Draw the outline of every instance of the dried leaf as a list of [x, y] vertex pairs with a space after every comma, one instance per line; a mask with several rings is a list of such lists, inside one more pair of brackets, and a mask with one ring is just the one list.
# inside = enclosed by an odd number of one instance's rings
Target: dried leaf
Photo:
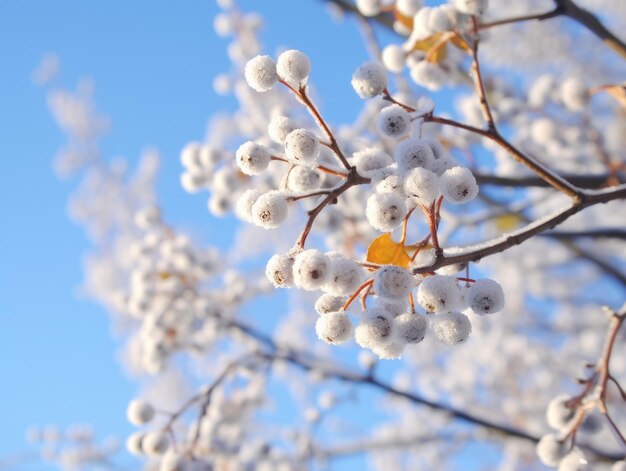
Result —
[[404, 244], [398, 243], [392, 240], [391, 234], [385, 233], [374, 240], [368, 248], [366, 260], [369, 262], [384, 265], [394, 265], [406, 268], [409, 266], [411, 259], [406, 250]]

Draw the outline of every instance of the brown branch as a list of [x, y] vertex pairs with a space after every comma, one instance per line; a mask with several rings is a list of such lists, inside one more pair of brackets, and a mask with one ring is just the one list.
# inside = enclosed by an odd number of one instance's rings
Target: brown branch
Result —
[[612, 49], [623, 58], [626, 59], [626, 44], [603, 25], [603, 23], [592, 13], [578, 6], [571, 0], [554, 0], [560, 14], [569, 17], [586, 28], [599, 38], [605, 44]]
[[308, 219], [304, 228], [296, 244], [296, 246], [302, 249], [304, 247], [306, 240], [315, 220], [321, 211], [328, 205], [336, 201], [339, 196], [351, 187], [362, 184], [369, 183], [370, 179], [360, 176], [355, 167], [351, 167], [346, 180], [343, 184], [333, 190], [314, 208], [308, 212]]
[[552, 231], [540, 234], [542, 236], [565, 240], [581, 238], [593, 238], [598, 239], [603, 238], [626, 239], [626, 230], [617, 228], [607, 228], [603, 229], [595, 229], [584, 231]]
[[534, 222], [519, 230], [509, 234], [475, 246], [469, 247], [456, 253], [454, 251], [446, 250], [440, 255], [435, 254], [435, 258], [433, 262], [427, 265], [414, 268], [414, 274], [431, 272], [448, 265], [477, 261], [489, 255], [501, 252], [521, 243], [563, 222], [573, 215], [591, 206], [619, 199], [626, 198], [626, 184], [609, 190], [593, 192], [589, 191], [583, 192], [580, 200], [575, 200], [573, 204], [555, 213], [551, 216]]
[[532, 20], [537, 20], [541, 21], [559, 16], [562, 14], [560, 9], [557, 8], [548, 12], [537, 14], [532, 14], [513, 17], [496, 20], [479, 24], [479, 29], [481, 30], [504, 25], [524, 22]]
[[[519, 187], [546, 187], [550, 186], [545, 180], [533, 175], [517, 177], [511, 177], [491, 175], [487, 174], [475, 173], [474, 175], [478, 183], [482, 184], [498, 186]], [[610, 176], [609, 174], [593, 175], [587, 175], [569, 174], [560, 176], [572, 184], [580, 188], [598, 188], [605, 185]]]

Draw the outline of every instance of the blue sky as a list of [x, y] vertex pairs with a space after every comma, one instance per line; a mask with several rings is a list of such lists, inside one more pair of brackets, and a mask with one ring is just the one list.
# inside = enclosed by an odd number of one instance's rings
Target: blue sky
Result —
[[[217, 9], [211, 0], [188, 0], [184, 2], [123, 1], [85, 2], [80, 0], [0, 2], [0, 156], [2, 160], [0, 206], [3, 222], [0, 231], [0, 360], [2, 419], [0, 457], [28, 449], [23, 434], [29, 425], [92, 423], [101, 437], [113, 434], [123, 437], [129, 430], [123, 411], [138, 386], [126, 377], [115, 359], [117, 344], [111, 336], [109, 320], [101, 307], [75, 294], [82, 278], [81, 258], [89, 246], [81, 228], [67, 219], [66, 202], [77, 182], [58, 180], [52, 169], [53, 156], [65, 140], [47, 111], [44, 92], [30, 81], [31, 73], [45, 52], [52, 51], [61, 57], [63, 85], [72, 88], [80, 76], [90, 76], [96, 81], [95, 98], [100, 110], [112, 118], [113, 127], [102, 143], [105, 156], [123, 155], [134, 161], [145, 146], [154, 145], [164, 156], [158, 191], [169, 220], [203, 234], [208, 242], [225, 245], [228, 232], [221, 232], [206, 210], [206, 195], [190, 197], [179, 188], [178, 150], [189, 140], [202, 138], [208, 117], [217, 111], [233, 109], [233, 99], [215, 96], [211, 87], [214, 76], [229, 69], [225, 51], [227, 41], [216, 37], [211, 26]], [[262, 4], [266, 22], [263, 37], [269, 53], [284, 45], [309, 52], [314, 63], [313, 78], [327, 116], [334, 122], [350, 121], [358, 111], [359, 100], [348, 84], [352, 71], [367, 55], [352, 20], [343, 26], [332, 23], [318, 0], [300, 0], [296, 9], [291, 1], [239, 2], [246, 11]], [[22, 469], [49, 469], [40, 463]]]

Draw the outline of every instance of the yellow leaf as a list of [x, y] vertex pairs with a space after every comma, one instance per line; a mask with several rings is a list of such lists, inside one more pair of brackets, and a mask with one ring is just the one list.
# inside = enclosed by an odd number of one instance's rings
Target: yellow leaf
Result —
[[393, 241], [389, 233], [385, 233], [374, 240], [368, 248], [366, 260], [369, 262], [384, 265], [394, 265], [406, 268], [409, 266], [411, 260], [405, 248], [404, 244], [398, 243]]
[[495, 224], [498, 230], [502, 232], [507, 232], [516, 229], [520, 224], [521, 220], [519, 216], [515, 214], [504, 214], [494, 219]]

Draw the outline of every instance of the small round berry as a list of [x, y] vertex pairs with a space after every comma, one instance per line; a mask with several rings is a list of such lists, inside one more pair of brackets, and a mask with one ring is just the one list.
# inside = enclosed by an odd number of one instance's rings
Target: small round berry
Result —
[[442, 313], [462, 309], [463, 307], [463, 301], [460, 289], [455, 278], [451, 276], [434, 275], [428, 277], [422, 281], [418, 288], [417, 297], [417, 302], [429, 312]]
[[418, 203], [428, 205], [440, 195], [439, 180], [436, 174], [423, 168], [418, 167], [410, 170], [407, 174], [404, 181], [404, 190], [407, 195], [412, 198]]
[[462, 167], [455, 167], [445, 171], [440, 178], [440, 185], [441, 193], [448, 202], [455, 204], [462, 204], [470, 201], [478, 195], [479, 189], [474, 176], [468, 168]]
[[401, 173], [405, 173], [414, 168], [429, 168], [432, 164], [434, 160], [434, 153], [426, 140], [416, 138], [412, 138], [401, 142], [394, 148], [394, 159], [398, 166], [398, 171]]
[[300, 51], [291, 49], [284, 52], [278, 57], [276, 68], [278, 75], [287, 82], [293, 85], [299, 85], [305, 83], [310, 73], [311, 67], [311, 62], [307, 55]]
[[309, 249], [298, 254], [295, 258], [293, 269], [293, 275], [296, 286], [311, 291], [319, 289], [329, 280], [331, 261], [327, 256], [315, 249]]
[[235, 211], [238, 217], [244, 221], [251, 223], [253, 223], [252, 207], [262, 193], [260, 190], [254, 188], [252, 189], [248, 189], [239, 197], [235, 206]]
[[334, 312], [337, 312], [343, 309], [343, 307], [348, 298], [345, 296], [337, 296], [327, 293], [325, 293], [317, 299], [314, 307], [316, 311], [319, 315], [323, 315]]
[[499, 283], [490, 279], [481, 279], [472, 284], [467, 293], [466, 300], [473, 312], [480, 315], [496, 313], [500, 311], [504, 308], [505, 298], [503, 290]]
[[377, 355], [378, 355], [379, 359], [388, 360], [398, 359], [401, 358], [405, 348], [405, 344], [397, 343], [393, 341], [387, 344], [375, 347], [371, 350]]
[[295, 129], [288, 134], [285, 140], [285, 152], [288, 158], [298, 163], [305, 164], [311, 163], [319, 156], [320, 150], [320, 143], [318, 137], [311, 131], [304, 129]]
[[253, 205], [251, 211], [254, 224], [267, 229], [276, 228], [287, 218], [289, 205], [286, 192], [276, 190], [267, 192], [259, 196]]
[[231, 210], [232, 206], [232, 195], [226, 194], [219, 192], [215, 192], [208, 198], [207, 205], [210, 213], [217, 217], [223, 217]]
[[438, 91], [445, 84], [447, 76], [445, 71], [438, 64], [429, 62], [425, 60], [421, 60], [411, 67], [410, 71], [410, 75], [412, 79], [416, 84], [424, 87], [431, 91]]
[[369, 16], [367, 17], [375, 16], [381, 13], [382, 9], [382, 0], [356, 0], [356, 6], [360, 14], [364, 16]]
[[127, 409], [127, 417], [130, 423], [137, 426], [146, 424], [152, 420], [155, 414], [154, 407], [149, 403], [141, 399], [137, 399], [130, 402]]
[[385, 47], [382, 52], [382, 60], [384, 65], [390, 72], [397, 73], [401, 73], [404, 68], [406, 55], [404, 51], [400, 46], [395, 44], [392, 44]]
[[402, 267], [393, 265], [388, 265], [382, 267], [376, 271], [373, 280], [373, 288], [378, 297], [395, 300], [400, 300], [407, 297], [415, 285], [415, 280], [410, 271]]
[[403, 185], [403, 181], [401, 177], [395, 174], [393, 174], [386, 177], [379, 182], [376, 186], [376, 192], [381, 193], [396, 193], [402, 196], [404, 195]]
[[338, 296], [350, 295], [357, 289], [363, 281], [364, 275], [363, 269], [355, 262], [346, 258], [340, 257], [335, 258], [331, 258], [330, 271], [329, 279], [323, 288], [325, 292]]
[[394, 326], [392, 316], [386, 310], [379, 308], [370, 308], [363, 312], [359, 324], [355, 330], [355, 340], [361, 347], [368, 348], [377, 348], [391, 343], [393, 339], [393, 330]]
[[184, 146], [181, 152], [180, 157], [181, 164], [187, 169], [196, 168], [201, 168], [202, 166], [199, 157], [202, 144], [198, 142], [190, 142]]
[[470, 15], [482, 15], [487, 10], [488, 4], [488, 0], [453, 0], [453, 5], [456, 9], [462, 13]]
[[552, 399], [548, 404], [546, 411], [546, 419], [550, 427], [557, 430], [563, 430], [567, 428], [577, 412], [575, 407], [569, 407], [568, 401], [572, 398], [564, 393]]
[[567, 447], [564, 443], [560, 442], [554, 434], [548, 434], [541, 437], [536, 447], [536, 453], [539, 459], [544, 465], [552, 467], [557, 467], [562, 458], [564, 457], [567, 452]]
[[169, 444], [168, 438], [163, 432], [159, 431], [154, 431], [146, 434], [142, 441], [142, 448], [145, 453], [149, 456], [155, 457], [163, 455], [167, 451]]
[[430, 327], [436, 338], [445, 345], [450, 346], [462, 343], [467, 340], [471, 332], [471, 323], [467, 316], [460, 312], [451, 312], [443, 314], [438, 314], [433, 317], [430, 322]]
[[330, 344], [338, 345], [346, 342], [352, 337], [353, 327], [348, 315], [342, 311], [337, 312], [332, 312], [321, 316], [317, 319], [316, 326], [316, 332], [319, 338]]
[[370, 177], [373, 172], [391, 165], [393, 162], [392, 158], [388, 154], [376, 147], [369, 147], [353, 154], [352, 158], [352, 162], [357, 169], [357, 172], [364, 177]]
[[271, 139], [275, 142], [279, 144], [284, 145], [286, 137], [289, 133], [297, 128], [295, 124], [292, 119], [286, 116], [279, 115], [272, 118], [268, 126], [268, 134]]
[[246, 81], [250, 87], [259, 92], [264, 92], [272, 88], [278, 80], [277, 69], [276, 64], [272, 58], [266, 55], [258, 55], [247, 62], [244, 71]]
[[428, 322], [425, 316], [414, 314], [406, 313], [395, 318], [395, 341], [400, 344], [415, 344], [419, 343], [424, 339], [428, 325]]
[[126, 443], [126, 447], [129, 452], [134, 455], [142, 455], [144, 452], [142, 447], [142, 443], [145, 433], [138, 431], [133, 433], [127, 438]]
[[245, 175], [258, 175], [265, 171], [269, 164], [271, 157], [271, 155], [268, 148], [264, 146], [251, 141], [247, 141], [239, 147], [236, 153], [236, 161], [239, 168]]
[[388, 232], [400, 225], [407, 213], [405, 199], [397, 193], [392, 192], [386, 193], [374, 193], [368, 197], [366, 205], [366, 216], [369, 222], [374, 228], [383, 232]]
[[396, 10], [402, 15], [407, 17], [412, 18], [422, 6], [422, 0], [396, 0], [395, 5]]
[[574, 447], [560, 462], [558, 467], [558, 471], [584, 471], [592, 469], [591, 464], [589, 460], [583, 451], [583, 450], [578, 447]]
[[393, 105], [383, 108], [380, 112], [377, 118], [377, 126], [379, 131], [385, 136], [390, 138], [397, 139], [404, 137], [411, 132], [411, 118], [408, 112], [404, 108], [394, 103]]
[[371, 98], [383, 94], [383, 93], [387, 86], [387, 77], [385, 69], [379, 64], [371, 62], [366, 62], [356, 69], [353, 75], [351, 83], [357, 94], [362, 98]]
[[583, 110], [587, 106], [589, 99], [589, 93], [583, 82], [578, 77], [573, 77], [565, 80], [561, 86], [561, 99], [564, 105], [570, 110], [576, 112]]
[[289, 254], [274, 254], [269, 260], [266, 266], [265, 273], [270, 282], [277, 288], [289, 288], [294, 286], [293, 271], [294, 257]]
[[322, 178], [319, 172], [309, 167], [301, 165], [296, 165], [288, 172], [287, 184], [288, 188], [296, 193], [303, 193], [320, 188]]

